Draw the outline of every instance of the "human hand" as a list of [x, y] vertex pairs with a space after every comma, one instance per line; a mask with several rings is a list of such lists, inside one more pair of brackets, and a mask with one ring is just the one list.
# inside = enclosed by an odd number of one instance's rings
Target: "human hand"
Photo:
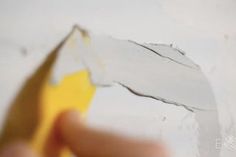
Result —
[[[70, 149], [76, 156], [83, 157], [169, 157], [167, 152], [163, 145], [159, 143], [155, 143], [148, 141], [143, 141], [113, 134], [108, 132], [92, 129], [83, 124], [80, 119], [77, 112], [72, 111], [62, 114], [59, 118], [57, 122], [57, 130], [62, 140]], [[10, 145], [4, 149], [0, 155], [0, 157], [38, 157], [26, 144], [22, 143], [15, 143], [17, 144]]]

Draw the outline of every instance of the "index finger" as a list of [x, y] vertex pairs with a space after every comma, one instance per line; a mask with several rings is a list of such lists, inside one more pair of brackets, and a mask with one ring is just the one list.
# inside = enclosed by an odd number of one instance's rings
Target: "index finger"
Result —
[[161, 144], [148, 141], [142, 141], [121, 136], [117, 135], [107, 132], [92, 129], [82, 124], [77, 112], [69, 112], [64, 114], [60, 117], [59, 124], [59, 129], [62, 139], [69, 147], [77, 156], [86, 157], [167, 157], [167, 152]]

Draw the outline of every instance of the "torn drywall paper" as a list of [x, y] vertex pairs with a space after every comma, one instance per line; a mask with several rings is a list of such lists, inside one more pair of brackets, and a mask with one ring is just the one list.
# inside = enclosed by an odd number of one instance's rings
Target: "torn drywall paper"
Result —
[[[77, 41], [78, 44], [77, 49], [78, 54], [77, 58], [81, 58], [82, 62], [89, 68], [93, 82], [98, 85], [111, 85], [114, 83], [120, 83], [125, 85], [135, 91], [141, 94], [164, 99], [171, 102], [176, 102], [176, 104], [181, 104], [194, 109], [211, 110], [216, 110], [214, 99], [209, 85], [205, 77], [199, 69], [185, 56], [179, 56], [179, 53], [173, 50], [171, 60], [170, 59], [170, 53], [168, 51], [164, 58], [156, 54], [149, 50], [127, 41], [117, 40], [109, 37], [90, 34], [90, 42], [89, 46], [83, 44], [79, 36], [76, 32], [72, 35], [78, 36]], [[183, 60], [183, 64], [186, 64], [192, 68], [187, 67], [172, 60], [177, 60], [182, 63], [181, 59]], [[178, 56], [175, 59], [174, 56]], [[163, 52], [163, 50], [159, 50]]]
[[[167, 105], [170, 104], [183, 107], [191, 112], [195, 112], [195, 118], [198, 123], [198, 128], [199, 134], [195, 134], [200, 142], [195, 144], [199, 146], [199, 152], [201, 156], [218, 156], [220, 151], [215, 149], [215, 139], [220, 138], [220, 133], [217, 110], [213, 95], [210, 87], [206, 79], [198, 66], [185, 56], [181, 54], [175, 49], [169, 46], [157, 45], [156, 46], [145, 44], [145, 48], [134, 42], [118, 40], [105, 36], [89, 34], [90, 38], [89, 44], [84, 45], [79, 32], [75, 30], [71, 37], [74, 41], [72, 43], [76, 43], [70, 52], [73, 52], [74, 59], [76, 58], [79, 64], [81, 64], [90, 71], [92, 82], [99, 87], [112, 86], [117, 83], [121, 85], [136, 95], [157, 100], [162, 102]], [[66, 74], [61, 72], [60, 77]], [[60, 75], [54, 75], [55, 78]], [[69, 52], [62, 52], [66, 54]]]

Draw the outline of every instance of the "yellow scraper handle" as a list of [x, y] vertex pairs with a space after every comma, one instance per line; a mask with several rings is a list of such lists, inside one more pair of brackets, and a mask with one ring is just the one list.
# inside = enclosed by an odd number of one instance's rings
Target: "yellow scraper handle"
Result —
[[83, 115], [85, 115], [88, 108], [91, 100], [95, 91], [95, 87], [90, 83], [88, 72], [84, 70], [74, 74], [63, 77], [65, 78], [57, 85], [52, 85], [47, 81], [44, 86], [42, 92], [42, 99], [41, 97], [42, 102], [40, 110], [41, 115], [40, 122], [37, 130], [31, 142], [33, 147], [41, 154], [44, 156], [63, 157], [68, 157], [70, 153], [65, 149], [57, 143], [55, 135], [53, 133], [53, 129], [52, 127], [54, 122], [58, 115], [64, 111], [69, 110], [77, 110]]

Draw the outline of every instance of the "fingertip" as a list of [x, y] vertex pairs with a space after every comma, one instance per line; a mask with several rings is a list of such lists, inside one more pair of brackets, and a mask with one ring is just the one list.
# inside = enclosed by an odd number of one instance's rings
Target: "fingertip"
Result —
[[168, 151], [166, 146], [164, 144], [160, 143], [152, 143], [148, 146], [149, 154], [150, 152], [149, 156], [152, 157], [170, 157], [170, 155], [169, 151]]
[[74, 132], [80, 130], [83, 126], [83, 125], [80, 114], [79, 112], [74, 110], [69, 110], [71, 111], [67, 111], [60, 114], [56, 122], [56, 128], [59, 134], [62, 141], [67, 143], [68, 139], [71, 139], [74, 134]]
[[80, 113], [78, 111], [72, 110], [68, 110], [70, 111], [66, 111], [60, 114], [58, 117], [56, 124], [59, 130], [63, 130], [69, 126], [70, 127], [72, 125], [76, 125], [74, 124], [78, 125], [78, 123], [81, 123]]

